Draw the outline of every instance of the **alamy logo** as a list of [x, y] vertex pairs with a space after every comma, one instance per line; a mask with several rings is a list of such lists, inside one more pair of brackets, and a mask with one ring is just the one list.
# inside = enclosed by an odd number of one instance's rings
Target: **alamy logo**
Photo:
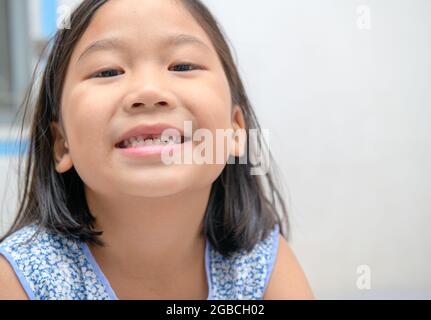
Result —
[[71, 19], [72, 9], [70, 6], [66, 5], [62, 5], [57, 7], [57, 29], [71, 29]]
[[361, 5], [356, 8], [357, 18], [357, 28], [360, 30], [371, 30], [371, 11], [370, 6], [366, 5]]
[[359, 275], [356, 282], [356, 287], [357, 285], [358, 290], [370, 290], [371, 288], [371, 268], [367, 265], [361, 265], [357, 267], [357, 274]]
[[[253, 129], [248, 129], [248, 137], [245, 129], [215, 129], [215, 137], [213, 131], [206, 128], [197, 129], [193, 131], [192, 125], [192, 121], [184, 121], [184, 131], [183, 129], [184, 141], [180, 147], [172, 147], [175, 145], [174, 141], [180, 141], [182, 133], [173, 128], [164, 130], [158, 139], [157, 145], [161, 144], [162, 140], [164, 146], [161, 153], [161, 160], [165, 165], [184, 164], [233, 164], [237, 163], [250, 165], [250, 175], [264, 175], [268, 173], [270, 168], [269, 139], [269, 131], [266, 129], [261, 130]], [[150, 149], [154, 147], [152, 141], [146, 141], [142, 140], [138, 142], [136, 140], [127, 146], [133, 148], [143, 146]], [[236, 156], [232, 156], [231, 151], [237, 149]]]

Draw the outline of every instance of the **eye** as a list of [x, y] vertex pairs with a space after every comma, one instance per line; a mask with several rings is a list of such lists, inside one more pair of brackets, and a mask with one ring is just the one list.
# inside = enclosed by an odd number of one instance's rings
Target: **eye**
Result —
[[102, 71], [97, 73], [92, 76], [92, 78], [106, 78], [115, 77], [120, 75], [124, 73], [124, 72], [117, 70], [113, 69], [109, 69], [109, 70]]
[[[190, 64], [184, 63], [186, 64], [179, 64], [175, 65], [171, 68], [177, 69], [172, 71], [181, 71], [179, 72], [186, 71], [191, 71], [199, 69], [200, 69], [200, 67], [194, 64]], [[180, 68], [177, 68], [178, 67]], [[191, 67], [191, 70], [190, 69]]]

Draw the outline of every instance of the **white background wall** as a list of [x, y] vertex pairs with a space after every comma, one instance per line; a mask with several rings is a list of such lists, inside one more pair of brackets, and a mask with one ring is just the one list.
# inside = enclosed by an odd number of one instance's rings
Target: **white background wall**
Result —
[[[234, 0], [204, 0], [219, 19], [233, 44], [248, 92], [264, 127], [271, 130], [271, 147], [284, 176], [293, 228], [292, 246], [302, 264], [318, 299], [348, 298], [431, 298], [431, 161], [431, 2], [427, 0], [295, 0]], [[365, 264], [371, 269], [371, 289], [359, 291], [357, 267]], [[370, 10], [370, 29], [360, 29], [367, 17], [357, 8], [364, 5]], [[4, 181], [5, 160], [0, 160], [0, 189], [6, 185]]]
[[[264, 127], [271, 130], [271, 147], [283, 171], [288, 191], [293, 229], [292, 245], [304, 268], [318, 298], [431, 298], [431, 66], [431, 2], [427, 0], [400, 0], [358, 1], [352, 0], [250, 1], [206, 0], [207, 4], [219, 18], [236, 49], [240, 67], [250, 95]], [[369, 265], [371, 272], [371, 290], [358, 290], [356, 283], [358, 278], [357, 269], [359, 265]], [[361, 29], [365, 25], [363, 5], [370, 10], [370, 29]]]

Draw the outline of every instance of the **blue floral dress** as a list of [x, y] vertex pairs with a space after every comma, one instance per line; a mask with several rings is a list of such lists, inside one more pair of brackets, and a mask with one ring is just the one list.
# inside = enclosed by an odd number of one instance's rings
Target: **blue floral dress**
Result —
[[[0, 254], [8, 260], [29, 298], [33, 300], [118, 300], [116, 295], [85, 242], [69, 238], [60, 234], [43, 229], [41, 233], [35, 234], [36, 226], [30, 225], [12, 234], [0, 244]], [[278, 248], [280, 226], [276, 225], [268, 237], [258, 242], [250, 253], [239, 249], [233, 256], [226, 258], [211, 247], [210, 242], [206, 240], [205, 253], [205, 264], [208, 287], [208, 300], [258, 300], [262, 299], [268, 285], [269, 279], [273, 269]]]

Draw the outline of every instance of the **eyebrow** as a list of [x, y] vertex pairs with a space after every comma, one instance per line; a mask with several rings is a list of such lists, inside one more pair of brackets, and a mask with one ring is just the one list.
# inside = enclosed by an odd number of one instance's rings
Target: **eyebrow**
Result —
[[[77, 61], [78, 62], [85, 56], [92, 52], [98, 51], [109, 50], [113, 50], [126, 47], [126, 43], [121, 38], [115, 37], [108, 38], [102, 39], [96, 41], [91, 44], [82, 52]], [[210, 47], [206, 43], [200, 39], [194, 36], [186, 34], [176, 34], [169, 36], [165, 37], [162, 42], [162, 46], [171, 47], [177, 47], [187, 45], [197, 45], [201, 47], [211, 51]]]

